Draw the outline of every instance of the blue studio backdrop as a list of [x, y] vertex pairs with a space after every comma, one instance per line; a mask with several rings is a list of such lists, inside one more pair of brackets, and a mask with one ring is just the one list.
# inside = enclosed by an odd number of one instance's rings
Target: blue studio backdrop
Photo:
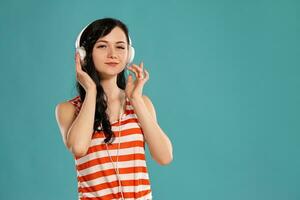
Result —
[[142, 90], [152, 101], [155, 107], [159, 125], [170, 138], [173, 145], [173, 160], [169, 165], [161, 166], [152, 159], [147, 148], [147, 161], [154, 200], [183, 200], [187, 199], [214, 200], [300, 200], [300, 134], [300, 96], [299, 92], [300, 82], [300, 39], [300, 28], [299, 1], [293, 0], [186, 0], [146, 1], [62, 0], [45, 1], [31, 0], [24, 1], [12, 0], [2, 0], [0, 4], [1, 98], [0, 183], [0, 199], [60, 200], [77, 199], [77, 181], [73, 157], [65, 147], [55, 117], [55, 106], [59, 103], [76, 96], [75, 80], [74, 43], [79, 31], [93, 20], [105, 17], [113, 17], [122, 20], [128, 27], [136, 53], [134, 63], [139, 64], [142, 60], [151, 77]]

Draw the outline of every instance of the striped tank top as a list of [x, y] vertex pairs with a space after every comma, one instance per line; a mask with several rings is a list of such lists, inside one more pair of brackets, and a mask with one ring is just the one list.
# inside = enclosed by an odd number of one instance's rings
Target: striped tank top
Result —
[[[121, 134], [119, 138], [119, 121], [115, 121], [111, 124], [115, 139], [112, 144], [113, 145], [108, 144], [108, 153], [104, 141], [105, 137], [103, 131], [99, 129], [94, 132], [87, 154], [80, 157], [73, 155], [75, 162], [77, 175], [78, 191], [78, 200], [104, 200], [121, 199], [121, 188], [119, 192], [119, 182], [114, 167], [117, 165], [119, 169], [119, 175], [123, 191], [124, 198], [130, 200], [152, 200], [152, 192], [146, 161], [144, 136], [136, 115], [132, 106], [128, 98], [126, 97], [126, 110], [121, 119], [120, 125], [121, 127]], [[67, 101], [71, 102], [76, 108], [76, 116], [79, 113], [82, 102], [79, 95]], [[118, 163], [116, 163], [117, 159], [117, 151], [119, 143], [120, 139], [120, 145]], [[114, 166], [111, 162], [109, 154], [114, 162]]]

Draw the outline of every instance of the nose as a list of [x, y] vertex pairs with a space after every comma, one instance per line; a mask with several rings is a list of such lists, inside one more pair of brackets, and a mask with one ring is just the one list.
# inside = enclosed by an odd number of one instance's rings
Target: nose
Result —
[[110, 47], [107, 49], [109, 49], [108, 52], [108, 57], [116, 57], [115, 51], [114, 48]]

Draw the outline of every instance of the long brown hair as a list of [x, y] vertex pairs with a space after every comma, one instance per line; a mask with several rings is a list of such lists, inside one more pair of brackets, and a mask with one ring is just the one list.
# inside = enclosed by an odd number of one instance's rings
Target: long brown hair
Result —
[[[124, 32], [126, 36], [128, 45], [129, 43], [128, 28], [124, 23], [117, 19], [111, 18], [105, 18], [96, 20], [89, 25], [83, 32], [81, 36], [79, 44], [85, 48], [86, 52], [85, 63], [82, 67], [84, 71], [86, 71], [95, 83], [97, 88], [96, 105], [94, 127], [93, 125], [94, 133], [98, 128], [99, 125], [103, 131], [105, 135], [105, 143], [112, 143], [115, 137], [110, 125], [109, 117], [106, 112], [107, 106], [106, 95], [103, 88], [100, 83], [101, 78], [97, 72], [94, 65], [92, 57], [92, 51], [95, 44], [98, 39], [105, 36], [110, 33], [112, 29], [116, 27], [120, 27]], [[125, 90], [126, 86], [126, 82], [125, 77], [124, 70], [117, 75], [117, 85], [120, 89]], [[84, 89], [77, 80], [76, 82], [76, 89], [79, 94], [82, 101], [84, 100], [86, 94]]]

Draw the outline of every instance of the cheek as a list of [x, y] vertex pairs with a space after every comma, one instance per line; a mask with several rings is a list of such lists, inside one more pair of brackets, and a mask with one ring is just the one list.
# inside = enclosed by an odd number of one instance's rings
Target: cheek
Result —
[[102, 67], [104, 62], [103, 60], [98, 57], [100, 56], [96, 57], [93, 57], [93, 62], [96, 69], [100, 70], [100, 69], [104, 67]]
[[122, 57], [123, 62], [126, 62], [128, 56], [128, 52], [124, 52], [126, 53], [122, 53], [121, 57]]
[[93, 60], [95, 64], [98, 63], [103, 63], [104, 61], [104, 56], [101, 54], [95, 52], [94, 54], [93, 52], [92, 58], [93, 56]]
[[125, 62], [126, 62], [127, 56], [125, 55], [122, 56], [122, 61]]

